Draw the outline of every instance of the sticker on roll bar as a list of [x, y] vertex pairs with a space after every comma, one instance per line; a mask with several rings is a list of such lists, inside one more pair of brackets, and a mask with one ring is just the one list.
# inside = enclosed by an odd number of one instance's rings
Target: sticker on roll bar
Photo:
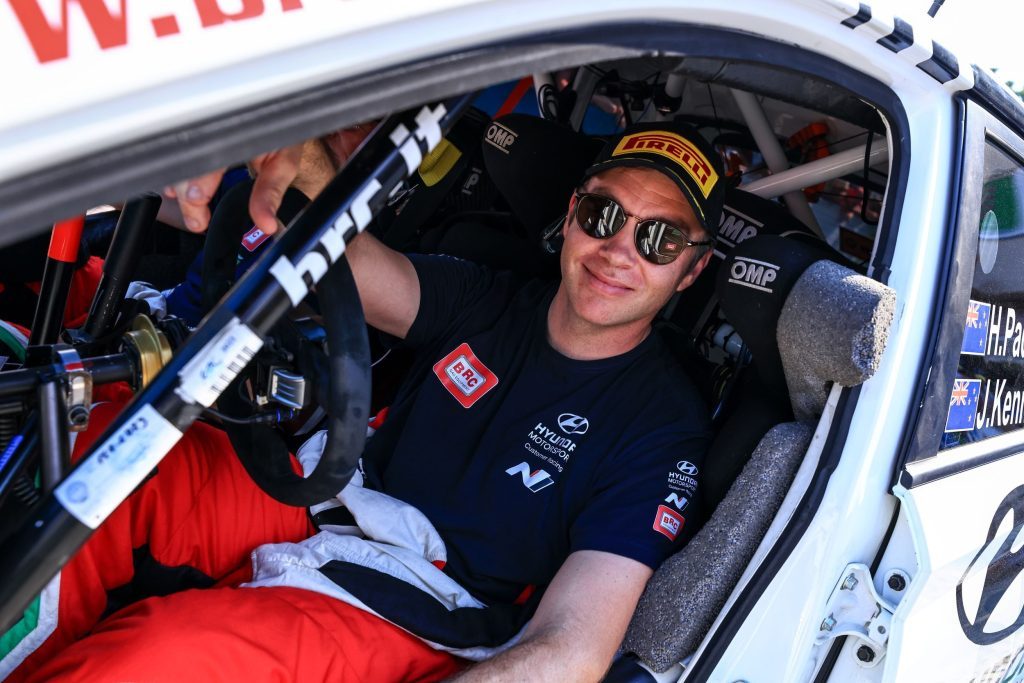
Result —
[[55, 488], [54, 495], [68, 512], [84, 525], [95, 530], [142, 481], [181, 437], [182, 433], [147, 403], [140, 409], [94, 451], [97, 456], [86, 460]]
[[235, 317], [183, 367], [179, 374], [179, 386], [174, 390], [182, 399], [190, 403], [197, 403], [208, 408], [244, 368], [264, 344], [262, 338]]

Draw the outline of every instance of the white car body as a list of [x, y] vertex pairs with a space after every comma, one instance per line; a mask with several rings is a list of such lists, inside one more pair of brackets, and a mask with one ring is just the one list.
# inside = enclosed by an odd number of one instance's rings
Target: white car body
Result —
[[[260, 108], [335, 85], [359, 81], [358, 97], [339, 104], [333, 120], [341, 125], [424, 99], [560, 66], [571, 59], [549, 50], [555, 67], [545, 69], [543, 49], [529, 59], [492, 60], [495, 75], [471, 65], [462, 72], [437, 68], [437, 82], [421, 82], [419, 91], [384, 78], [375, 94], [359, 80], [477, 50], [491, 55], [506, 45], [553, 44], [583, 54], [603, 41], [609, 54], [643, 45], [642, 32], [658, 34], [650, 50], [661, 50], [674, 29], [754, 39], [803, 55], [794, 70], [835, 63], [887, 92], [895, 116], [885, 117], [891, 166], [876, 254], [867, 275], [882, 279], [897, 295], [897, 313], [878, 373], [856, 391], [834, 386], [808, 455], [772, 527], [711, 632], [689, 661], [668, 675], [679, 680], [748, 681], [814, 681], [833, 641], [823, 622], [843, 605], [830, 600], [855, 563], [869, 566], [876, 593], [892, 608], [891, 618], [873, 614], [859, 621], [867, 629], [884, 625], [884, 637], [854, 628], [822, 681], [999, 681], [1024, 648], [1024, 433], [1019, 430], [943, 451], [918, 440], [924, 422], [944, 421], [950, 371], [939, 372], [943, 355], [934, 345], [955, 325], [943, 315], [964, 305], [972, 264], [965, 263], [958, 277], [952, 248], [964, 229], [962, 218], [985, 134], [998, 138], [1012, 157], [1024, 151], [1024, 108], [1007, 93], [978, 95], [976, 73], [968, 61], [942, 82], [919, 66], [934, 56], [927, 25], [914, 25], [910, 44], [896, 51], [882, 44], [900, 28], [894, 18], [868, 9], [869, 20], [849, 23], [865, 6], [841, 0], [13, 0], [0, 5], [1, 85], [9, 100], [0, 110], [0, 229], [8, 242], [24, 225], [46, 222], [325, 130], [327, 116], [313, 111], [307, 121], [290, 109], [265, 138], [243, 134], [211, 144], [202, 127], [223, 117], [234, 117], [243, 131], [248, 110], [262, 124], [276, 120]], [[978, 630], [985, 571], [1000, 549], [1009, 577], [989, 620]], [[80, 180], [43, 202], [43, 188], [72, 171], [80, 177], [93, 158], [109, 182]], [[857, 650], [873, 636], [883, 646], [869, 663]], [[814, 476], [825, 457], [835, 468], [824, 482]], [[907, 579], [906, 589], [895, 592], [887, 581], [897, 573]], [[982, 645], [978, 635], [1007, 629], [1006, 636]], [[142, 161], [148, 148], [181, 153]], [[1010, 507], [996, 514], [1008, 494]]]

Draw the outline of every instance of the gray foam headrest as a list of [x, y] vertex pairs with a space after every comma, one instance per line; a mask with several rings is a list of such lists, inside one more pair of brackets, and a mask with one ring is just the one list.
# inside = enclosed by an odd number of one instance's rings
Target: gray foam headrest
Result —
[[830, 382], [850, 387], [859, 385], [872, 376], [879, 366], [895, 311], [896, 299], [894, 290], [831, 261], [819, 261], [808, 268], [791, 289], [778, 321], [777, 338], [795, 417], [799, 419], [815, 418], [822, 413]]
[[738, 245], [726, 258], [718, 275], [717, 285], [723, 312], [751, 351], [758, 372], [769, 387], [788, 388], [796, 419], [813, 419], [821, 414], [830, 383], [853, 387], [869, 378], [878, 367], [895, 307], [895, 293], [891, 289], [831, 260], [840, 257], [823, 244], [771, 236], [758, 236]]

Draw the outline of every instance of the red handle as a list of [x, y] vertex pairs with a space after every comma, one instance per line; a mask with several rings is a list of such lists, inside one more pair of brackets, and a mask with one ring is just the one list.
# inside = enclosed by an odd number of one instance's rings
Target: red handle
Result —
[[48, 257], [67, 263], [74, 263], [77, 259], [79, 247], [84, 226], [85, 219], [84, 215], [55, 223], [48, 252]]

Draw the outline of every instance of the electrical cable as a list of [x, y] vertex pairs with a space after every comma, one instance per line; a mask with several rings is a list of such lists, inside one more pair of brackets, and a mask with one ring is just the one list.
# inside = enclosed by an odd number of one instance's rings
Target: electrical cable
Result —
[[251, 425], [256, 424], [273, 425], [292, 420], [298, 415], [298, 411], [290, 408], [278, 408], [271, 411], [256, 413], [250, 416], [243, 418], [236, 418], [225, 414], [213, 408], [208, 408], [203, 411], [203, 416], [211, 416], [222, 422], [240, 425]]

